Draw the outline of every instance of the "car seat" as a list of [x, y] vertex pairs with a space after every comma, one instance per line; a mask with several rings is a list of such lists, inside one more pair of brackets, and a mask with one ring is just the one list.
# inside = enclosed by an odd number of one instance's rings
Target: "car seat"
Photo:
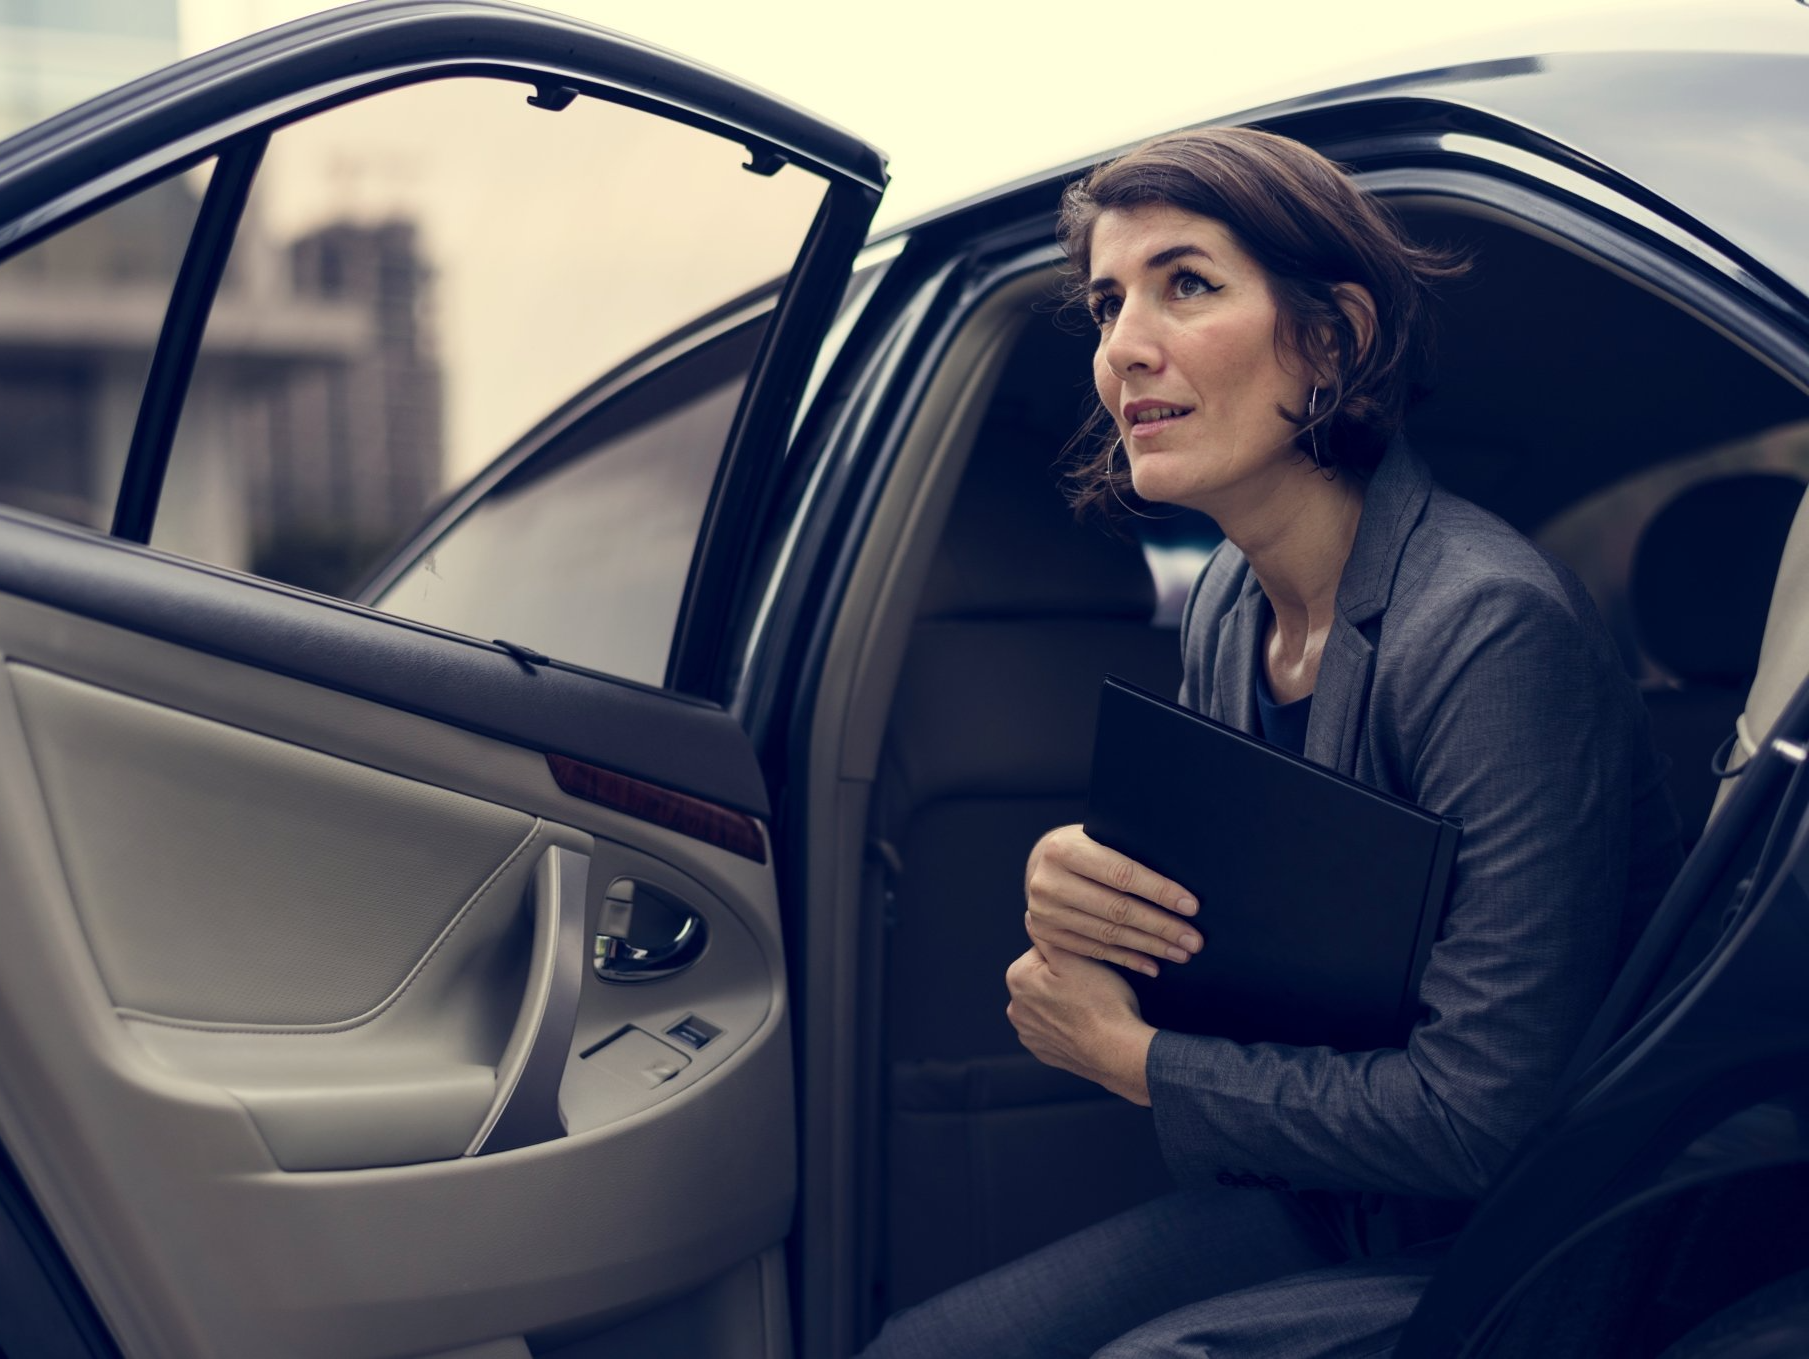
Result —
[[1722, 782], [1710, 816], [1718, 816], [1736, 785], [1733, 777], [1758, 753], [1759, 743], [1775, 725], [1793, 696], [1809, 674], [1809, 499], [1800, 501], [1782, 550], [1767, 612], [1756, 672], [1742, 710], [1725, 738], [1730, 744], [1725, 766], [1730, 777]]
[[[1025, 949], [1023, 875], [1028, 852], [1043, 831], [1083, 818], [1098, 693], [1108, 671], [1158, 692], [1175, 693], [1181, 676], [1177, 634], [1151, 625], [1155, 588], [1139, 545], [1076, 520], [1055, 485], [1061, 435], [997, 413], [978, 436], [933, 560], [902, 665], [874, 793], [874, 853], [884, 878], [888, 1159], [887, 1308], [901, 1307], [1169, 1187], [1147, 1113], [1028, 1056], [1005, 1017], [1004, 969]], [[1094, 1169], [1078, 1180], [1067, 1172], [1080, 1160]]]
[[1710, 761], [1730, 730], [1758, 664], [1771, 582], [1776, 578], [1786, 537], [1803, 496], [1804, 482], [1793, 476], [1775, 473], [1747, 473], [1694, 483], [1677, 494], [1645, 526], [1636, 548], [1629, 589], [1636, 630], [1643, 650], [1675, 679], [1645, 687], [1655, 746], [1671, 760], [1670, 786], [1688, 847], [1700, 836], [1718, 785]]

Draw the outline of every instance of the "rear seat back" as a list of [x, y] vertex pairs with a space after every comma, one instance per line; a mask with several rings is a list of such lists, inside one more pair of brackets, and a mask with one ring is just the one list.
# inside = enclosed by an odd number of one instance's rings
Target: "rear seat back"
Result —
[[1699, 837], [1717, 790], [1710, 758], [1734, 723], [1758, 663], [1767, 599], [1804, 487], [1797, 477], [1775, 473], [1746, 473], [1697, 483], [1681, 491], [1648, 523], [1637, 545], [1630, 585], [1634, 621], [1643, 650], [1675, 678], [1675, 683], [1646, 688], [1655, 745], [1671, 760], [1670, 783], [1688, 845]]
[[[1733, 724], [1733, 743], [1727, 766], [1735, 771], [1751, 759], [1799, 686], [1809, 677], [1809, 497], [1799, 503], [1784, 545], [1770, 598], [1757, 667], [1743, 710]], [[1713, 805], [1717, 813], [1731, 792], [1732, 780], [1724, 782]]]

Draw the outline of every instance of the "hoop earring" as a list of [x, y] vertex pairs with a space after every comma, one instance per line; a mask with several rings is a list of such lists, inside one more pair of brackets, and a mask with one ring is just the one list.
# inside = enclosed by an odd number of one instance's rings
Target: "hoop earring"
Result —
[[1308, 430], [1313, 461], [1316, 470], [1323, 473], [1325, 469], [1323, 465], [1317, 443], [1316, 432], [1316, 411], [1319, 386], [1315, 384], [1311, 393], [1307, 410], [1308, 416]]
[[1108, 450], [1106, 477], [1108, 487], [1120, 506], [1126, 513], [1149, 520], [1158, 521], [1173, 517], [1173, 515], [1154, 515], [1141, 512], [1128, 505], [1117, 490], [1112, 471], [1114, 451], [1122, 445], [1122, 436], [1118, 436]]

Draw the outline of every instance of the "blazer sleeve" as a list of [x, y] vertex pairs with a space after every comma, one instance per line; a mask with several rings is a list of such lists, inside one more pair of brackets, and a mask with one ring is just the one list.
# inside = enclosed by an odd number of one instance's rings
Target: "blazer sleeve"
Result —
[[1488, 580], [1465, 599], [1440, 601], [1441, 635], [1406, 658], [1412, 676], [1375, 674], [1370, 722], [1380, 726], [1421, 805], [1463, 820], [1450, 904], [1420, 985], [1421, 1016], [1404, 1049], [1349, 1053], [1158, 1032], [1146, 1066], [1157, 1130], [1170, 1169], [1185, 1184], [1209, 1183], [1228, 1171], [1290, 1186], [1456, 1198], [1476, 1198], [1535, 1119], [1608, 983], [1627, 876], [1635, 697], [1563, 597], [1535, 583]]

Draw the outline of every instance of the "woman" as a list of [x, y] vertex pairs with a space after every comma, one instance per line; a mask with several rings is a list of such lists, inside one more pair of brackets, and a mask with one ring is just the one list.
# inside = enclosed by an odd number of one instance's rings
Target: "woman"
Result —
[[1119, 969], [1181, 966], [1204, 945], [1192, 920], [1211, 883], [1174, 884], [1064, 826], [1037, 843], [1026, 872], [1030, 949], [1009, 968], [1010, 1017], [1029, 1052], [1152, 1109], [1164, 1157], [1182, 1189], [891, 1318], [870, 1355], [1355, 1356], [1387, 1353], [1447, 1239], [1534, 1119], [1632, 938], [1678, 866], [1677, 829], [1639, 701], [1580, 583], [1497, 518], [1438, 489], [1398, 435], [1407, 394], [1425, 355], [1428, 286], [1458, 270], [1406, 241], [1376, 203], [1311, 149], [1258, 131], [1217, 129], [1158, 138], [1071, 187], [1063, 206], [1061, 238], [1100, 335], [1093, 369], [1109, 436], [1081, 479], [1081, 501], [1137, 497], [1207, 512], [1227, 537], [1194, 587], [1183, 623], [1183, 703], [1464, 823], [1450, 906], [1420, 988], [1421, 1016], [1404, 1049], [1350, 1053], [1184, 1035], [1147, 1026]]

